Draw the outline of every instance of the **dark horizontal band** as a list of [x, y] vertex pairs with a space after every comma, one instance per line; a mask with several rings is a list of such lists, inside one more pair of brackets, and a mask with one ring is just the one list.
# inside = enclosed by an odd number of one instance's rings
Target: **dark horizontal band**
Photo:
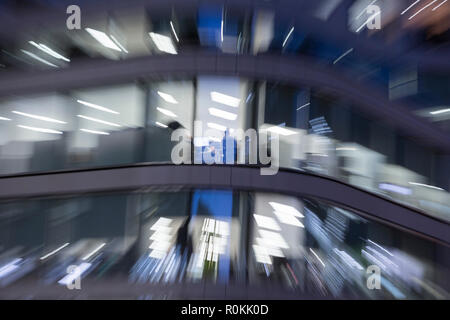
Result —
[[162, 187], [173, 186], [189, 188], [198, 188], [248, 190], [258, 192], [272, 192], [304, 197], [312, 197], [323, 200], [354, 211], [368, 218], [375, 219], [440, 241], [446, 244], [450, 244], [450, 234], [448, 230], [448, 223], [374, 194], [330, 178], [292, 170], [280, 170], [277, 175], [267, 176], [260, 175], [260, 168], [243, 166], [207, 165], [140, 164], [120, 167], [58, 172], [46, 174], [29, 174], [21, 176], [0, 178], [0, 199], [18, 199], [28, 197], [35, 197], [98, 192], [128, 191], [148, 187]]

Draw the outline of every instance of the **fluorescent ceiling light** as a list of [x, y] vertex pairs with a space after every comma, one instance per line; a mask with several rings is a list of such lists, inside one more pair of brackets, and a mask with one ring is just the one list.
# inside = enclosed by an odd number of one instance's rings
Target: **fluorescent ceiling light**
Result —
[[406, 195], [410, 195], [412, 194], [412, 190], [409, 188], [404, 187], [393, 184], [386, 183], [382, 183], [378, 185], [380, 189], [384, 190], [401, 194]]
[[335, 149], [338, 151], [355, 151], [358, 149], [351, 147], [339, 147]]
[[440, 7], [441, 6], [449, 0], [444, 0], [444, 1], [432, 9], [432, 11], [434, 11]]
[[174, 35], [177, 41], [178, 43], [179, 41], [179, 39], [177, 35], [174, 27], [172, 21], [170, 21], [171, 28]]
[[401, 16], [402, 15], [405, 13], [411, 8], [419, 2], [421, 1], [419, 0], [416, 1], [405, 9], [405, 10], [401, 12]]
[[444, 189], [434, 186], [420, 183], [412, 182], [408, 182], [409, 184], [419, 186], [430, 188], [438, 190], [444, 190]]
[[101, 135], [110, 135], [110, 133], [101, 131], [98, 131], [87, 129], [86, 129], [83, 128], [79, 130], [87, 133], [89, 133]]
[[4, 117], [0, 117], [0, 120], [5, 121], [11, 121], [11, 119]]
[[155, 123], [157, 123], [155, 124], [163, 128], [167, 128], [168, 126], [159, 122], [156, 121]]
[[302, 218], [304, 217], [295, 207], [279, 203], [275, 202], [269, 202], [269, 204], [275, 211], [287, 213], [294, 216]]
[[290, 225], [302, 228], [304, 228], [304, 226], [294, 215], [284, 212], [278, 211], [274, 211], [274, 214], [278, 219], [281, 223]]
[[177, 52], [174, 46], [170, 37], [159, 34], [158, 33], [150, 32], [149, 34], [156, 46], [160, 51], [172, 54], [177, 54]]
[[310, 250], [320, 263], [325, 267], [325, 264], [324, 263], [317, 254], [317, 253], [314, 252], [312, 248], [310, 248]]
[[292, 27], [289, 32], [284, 41], [283, 42], [282, 47], [284, 47], [287, 41], [294, 30], [294, 27]]
[[348, 50], [336, 59], [333, 63], [334, 64], [335, 64], [341, 60], [343, 58], [354, 50], [353, 48], [352, 48]]
[[208, 121], [207, 126], [212, 129], [216, 129], [221, 131], [225, 131], [227, 128], [228, 127], [215, 123], [209, 122]]
[[27, 117], [39, 120], [55, 123], [66, 124], [66, 122], [65, 122], [47, 117], [30, 114], [22, 112], [16, 111], [12, 111], [12, 113], [13, 113]]
[[120, 42], [112, 35], [110, 36], [111, 38], [114, 42], [123, 52], [128, 53], [128, 52]]
[[175, 117], [173, 118], [177, 117], [177, 115], [171, 111], [170, 110], [158, 107], [156, 109], [160, 112], [170, 117]]
[[154, 241], [149, 247], [149, 249], [151, 249], [159, 251], [163, 251], [167, 252], [170, 248], [171, 246], [171, 242], [161, 241]]
[[25, 50], [21, 50], [21, 51], [34, 59], [39, 61], [47, 65], [54, 67], [58, 67], [58, 66], [44, 59], [43, 59], [36, 55], [30, 52]]
[[276, 232], [259, 229], [259, 232], [262, 238], [263, 238], [265, 242], [266, 240], [273, 244], [272, 246], [278, 247], [281, 248], [288, 249], [289, 247], [288, 245], [284, 239], [281, 235], [281, 234]]
[[83, 261], [87, 260], [91, 257], [106, 245], [106, 243], [103, 243], [100, 245], [95, 249], [84, 257], [82, 259]]
[[446, 108], [448, 109], [443, 109], [435, 111], [430, 112], [430, 114], [434, 115], [443, 113], [450, 112], [450, 108]]
[[222, 17], [221, 24], [221, 42], [223, 42], [224, 38], [224, 21]]
[[285, 136], [289, 136], [295, 134], [296, 134], [296, 132], [291, 130], [289, 130], [279, 126], [272, 126], [267, 129], [267, 131]]
[[18, 259], [15, 259], [11, 262], [1, 267], [0, 268], [0, 278], [2, 278], [8, 275], [18, 268], [19, 268], [18, 262], [19, 263], [24, 259], [20, 258], [16, 258]]
[[163, 232], [155, 231], [153, 235], [149, 238], [149, 240], [158, 241], [164, 241], [168, 242], [171, 241], [172, 237], [172, 235], [171, 234], [167, 234]]
[[[394, 255], [383, 247], [373, 241], [369, 239], [368, 238], [368, 242], [369, 242], [376, 246], [382, 250], [387, 253], [391, 256], [393, 257]], [[369, 248], [371, 247], [366, 247]]]
[[278, 257], [285, 257], [285, 256], [280, 248], [276, 247], [274, 247], [272, 243], [266, 239], [258, 237], [257, 236], [256, 241], [257, 245], [261, 247], [262, 251], [263, 249], [267, 255]]
[[69, 243], [65, 243], [65, 244], [56, 249], [45, 255], [40, 258], [40, 260], [43, 260], [54, 254], [58, 252], [69, 245]]
[[260, 263], [267, 264], [271, 265], [272, 263], [271, 259], [267, 251], [267, 249], [261, 246], [257, 245], [254, 245], [252, 246], [254, 251], [256, 261]]
[[172, 95], [159, 91], [157, 91], [158, 95], [167, 102], [170, 103], [174, 104], [178, 104], [178, 102]]
[[410, 16], [408, 20], [411, 20], [412, 19], [418, 14], [424, 10], [428, 7], [430, 6], [438, 0], [435, 0], [429, 3], [425, 6], [419, 10], [414, 14], [411, 16]]
[[364, 269], [354, 258], [349, 255], [344, 251], [343, 250], [341, 251], [336, 248], [333, 249], [333, 250], [345, 263], [351, 267], [355, 268], [359, 270], [364, 270]]
[[149, 253], [149, 257], [157, 259], [163, 259], [165, 257], [166, 253], [165, 251], [152, 250], [150, 254]]
[[240, 102], [240, 99], [224, 94], [217, 92], [213, 91], [210, 93], [211, 99], [211, 100], [219, 103], [234, 107], [238, 107]]
[[254, 217], [258, 226], [262, 228], [264, 228], [277, 231], [281, 231], [281, 228], [273, 218], [256, 214], [253, 214]]
[[18, 127], [29, 130], [39, 132], [46, 133], [59, 134], [63, 134], [63, 132], [55, 130], [47, 129], [43, 128], [31, 127], [22, 125], [18, 125]]
[[209, 108], [208, 110], [211, 115], [222, 118], [228, 120], [236, 120], [237, 118], [237, 114], [232, 113], [215, 108]]
[[117, 127], [121, 127], [121, 125], [115, 123], [109, 122], [94, 118], [82, 115], [78, 115], [76, 116], [87, 120], [104, 124]]
[[86, 106], [102, 111], [115, 114], [119, 114], [119, 112], [115, 111], [105, 107], [91, 103], [81, 100], [77, 100], [77, 102]]
[[301, 106], [296, 109], [297, 111], [301, 109], [310, 105], [310, 102], [307, 103]]
[[33, 41], [29, 41], [29, 43], [42, 51], [54, 57], [55, 58], [66, 61], [66, 62], [70, 62], [70, 59], [67, 58], [56, 52], [47, 46], [43, 44], [37, 44], [37, 43]]
[[167, 218], [163, 217], [160, 217], [157, 222], [154, 223], [150, 230], [157, 230], [161, 227], [167, 227], [171, 224], [172, 220], [172, 219]]
[[88, 28], [84, 29], [101, 44], [105, 47], [118, 51], [122, 51], [121, 50], [111, 39], [106, 33], [94, 29]]

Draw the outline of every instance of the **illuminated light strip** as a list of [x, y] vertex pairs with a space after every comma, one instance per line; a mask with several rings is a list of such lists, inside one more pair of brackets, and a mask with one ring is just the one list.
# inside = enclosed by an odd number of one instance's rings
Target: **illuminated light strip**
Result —
[[172, 117], [177, 117], [177, 115], [171, 111], [170, 110], [158, 107], [156, 109], [160, 112], [167, 116]]
[[47, 117], [30, 114], [22, 112], [16, 111], [12, 111], [12, 113], [13, 113], [27, 117], [39, 120], [56, 123], [65, 124], [66, 124], [66, 122], [54, 119]]
[[128, 49], [127, 51], [122, 44], [112, 35], [110, 35], [110, 36], [113, 41], [123, 52], [128, 53]]
[[304, 225], [299, 221], [297, 217], [288, 213], [274, 210], [276, 211], [273, 212], [278, 219], [281, 223], [298, 227], [303, 228], [304, 228]]
[[443, 191], [444, 189], [434, 186], [420, 183], [412, 182], [407, 182], [412, 185], [421, 186], [434, 189], [438, 190], [442, 190]]
[[324, 268], [325, 266], [324, 262], [319, 258], [319, 257], [313, 250], [311, 247], [310, 250], [318, 260], [323, 266]]
[[57, 65], [53, 64], [46, 60], [41, 58], [38, 56], [30, 52], [25, 50], [21, 50], [22, 52], [35, 59], [47, 65], [58, 68], [58, 66]]
[[441, 6], [449, 0], [445, 0], [437, 6], [432, 9], [432, 11], [434, 11], [440, 7]]
[[76, 116], [87, 120], [88, 120], [96, 122], [113, 126], [117, 127], [121, 127], [121, 125], [117, 125], [119, 124], [109, 122], [94, 118], [82, 115], [78, 115]]
[[175, 37], [177, 41], [178, 43], [179, 41], [179, 39], [176, 32], [174, 27], [172, 21], [170, 21], [171, 28]]
[[87, 260], [101, 249], [107, 244], [105, 243], [103, 243], [95, 249], [90, 253], [81, 259], [84, 261]]
[[343, 54], [334, 61], [333, 64], [335, 64], [343, 58], [348, 54], [352, 52], [354, 49], [355, 48], [352, 48], [350, 49]]
[[446, 109], [443, 109], [431, 112], [429, 113], [434, 115], [448, 112], [450, 112], [450, 108]]
[[167, 128], [168, 126], [159, 122], [155, 122], [156, 124], [157, 125], [163, 128]]
[[273, 219], [273, 218], [261, 215], [255, 214], [252, 216], [255, 218], [256, 222], [259, 227], [277, 231], [281, 231], [281, 229], [277, 222]]
[[121, 49], [110, 39], [106, 33], [94, 29], [88, 28], [84, 29], [101, 44], [105, 47], [118, 51], [121, 51]]
[[364, 24], [363, 24], [355, 31], [357, 32], [362, 31], [360, 30], [370, 22], [368, 21], [370, 21], [378, 15], [381, 14], [381, 11], [378, 11], [367, 19]]
[[232, 113], [222, 110], [215, 108], [209, 108], [208, 110], [211, 115], [222, 118], [228, 120], [236, 120], [237, 118], [237, 114]]
[[58, 248], [45, 255], [40, 258], [40, 260], [43, 260], [56, 253], [63, 249], [69, 245], [69, 243], [65, 243], [65, 244]]
[[47, 133], [59, 134], [63, 134], [63, 132], [55, 130], [48, 129], [42, 128], [32, 127], [21, 125], [17, 125], [17, 127], [18, 127], [29, 130], [38, 132]]
[[149, 34], [152, 40], [156, 46], [160, 51], [165, 52], [171, 54], [177, 54], [177, 52], [174, 46], [170, 37], [159, 34], [158, 33], [150, 32]]
[[1, 278], [6, 276], [19, 267], [18, 265], [15, 265], [24, 259], [20, 258], [16, 258], [18, 259], [15, 259], [9, 263], [5, 265], [0, 268], [0, 278]]
[[351, 147], [339, 147], [335, 149], [338, 151], [355, 151], [358, 149]]
[[167, 102], [174, 104], [178, 104], [178, 102], [172, 95], [159, 91], [157, 91], [158, 95], [164, 100]]
[[420, 9], [407, 20], [409, 20], [413, 19], [415, 16], [424, 10], [428, 7], [430, 6], [438, 0], [434, 0], [422, 8]]
[[4, 117], [0, 117], [0, 120], [7, 121], [11, 121], [11, 119]]
[[369, 239], [368, 240], [369, 242], [381, 249], [387, 253], [391, 256], [395, 256], [394, 255], [384, 248], [378, 244]]
[[67, 58], [56, 52], [47, 46], [43, 44], [37, 44], [37, 43], [33, 41], [29, 41], [29, 43], [42, 51], [58, 59], [63, 60], [67, 62], [70, 62], [70, 59]]
[[296, 109], [298, 111], [303, 108], [310, 105], [310, 102], [307, 103], [301, 106]]
[[77, 100], [77, 102], [86, 106], [102, 111], [115, 114], [119, 114], [119, 112], [115, 111], [105, 107], [88, 102], [81, 100]]
[[221, 24], [221, 42], [223, 42], [224, 36], [224, 21], [222, 17]]
[[288, 205], [283, 204], [276, 202], [269, 202], [269, 204], [275, 211], [282, 212], [289, 214], [293, 216], [302, 218], [305, 216], [299, 212], [295, 207]]
[[89, 133], [101, 135], [110, 135], [110, 133], [106, 132], [93, 130], [87, 129], [82, 128], [82, 129], [79, 130], [87, 133]]
[[388, 183], [380, 183], [378, 187], [383, 190], [384, 190], [401, 194], [406, 195], [411, 195], [412, 193], [411, 189], [404, 187]]
[[222, 104], [234, 107], [238, 107], [241, 99], [228, 95], [219, 92], [213, 91], [211, 93], [210, 91], [211, 100]]
[[283, 42], [282, 47], [284, 47], [287, 41], [294, 30], [294, 27], [292, 27], [289, 32], [287, 36]]
[[267, 129], [267, 131], [278, 134], [285, 136], [289, 136], [295, 134], [296, 134], [296, 132], [291, 130], [289, 130], [279, 126], [272, 126]]
[[416, 1], [408, 7], [402, 12], [401, 11], [401, 15], [403, 15], [405, 13], [411, 8], [419, 2], [421, 1], [419, 0]]

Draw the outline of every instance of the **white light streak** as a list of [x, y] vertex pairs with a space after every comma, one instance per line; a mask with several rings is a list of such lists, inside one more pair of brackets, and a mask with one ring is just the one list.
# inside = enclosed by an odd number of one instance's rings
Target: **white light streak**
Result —
[[76, 116], [90, 121], [91, 121], [108, 125], [116, 127], [121, 127], [121, 125], [115, 123], [109, 122], [102, 120], [86, 116], [82, 115], [78, 115]]
[[69, 243], [65, 243], [65, 244], [56, 249], [45, 255], [40, 258], [40, 260], [44, 260], [49, 257], [60, 251], [69, 245]]

